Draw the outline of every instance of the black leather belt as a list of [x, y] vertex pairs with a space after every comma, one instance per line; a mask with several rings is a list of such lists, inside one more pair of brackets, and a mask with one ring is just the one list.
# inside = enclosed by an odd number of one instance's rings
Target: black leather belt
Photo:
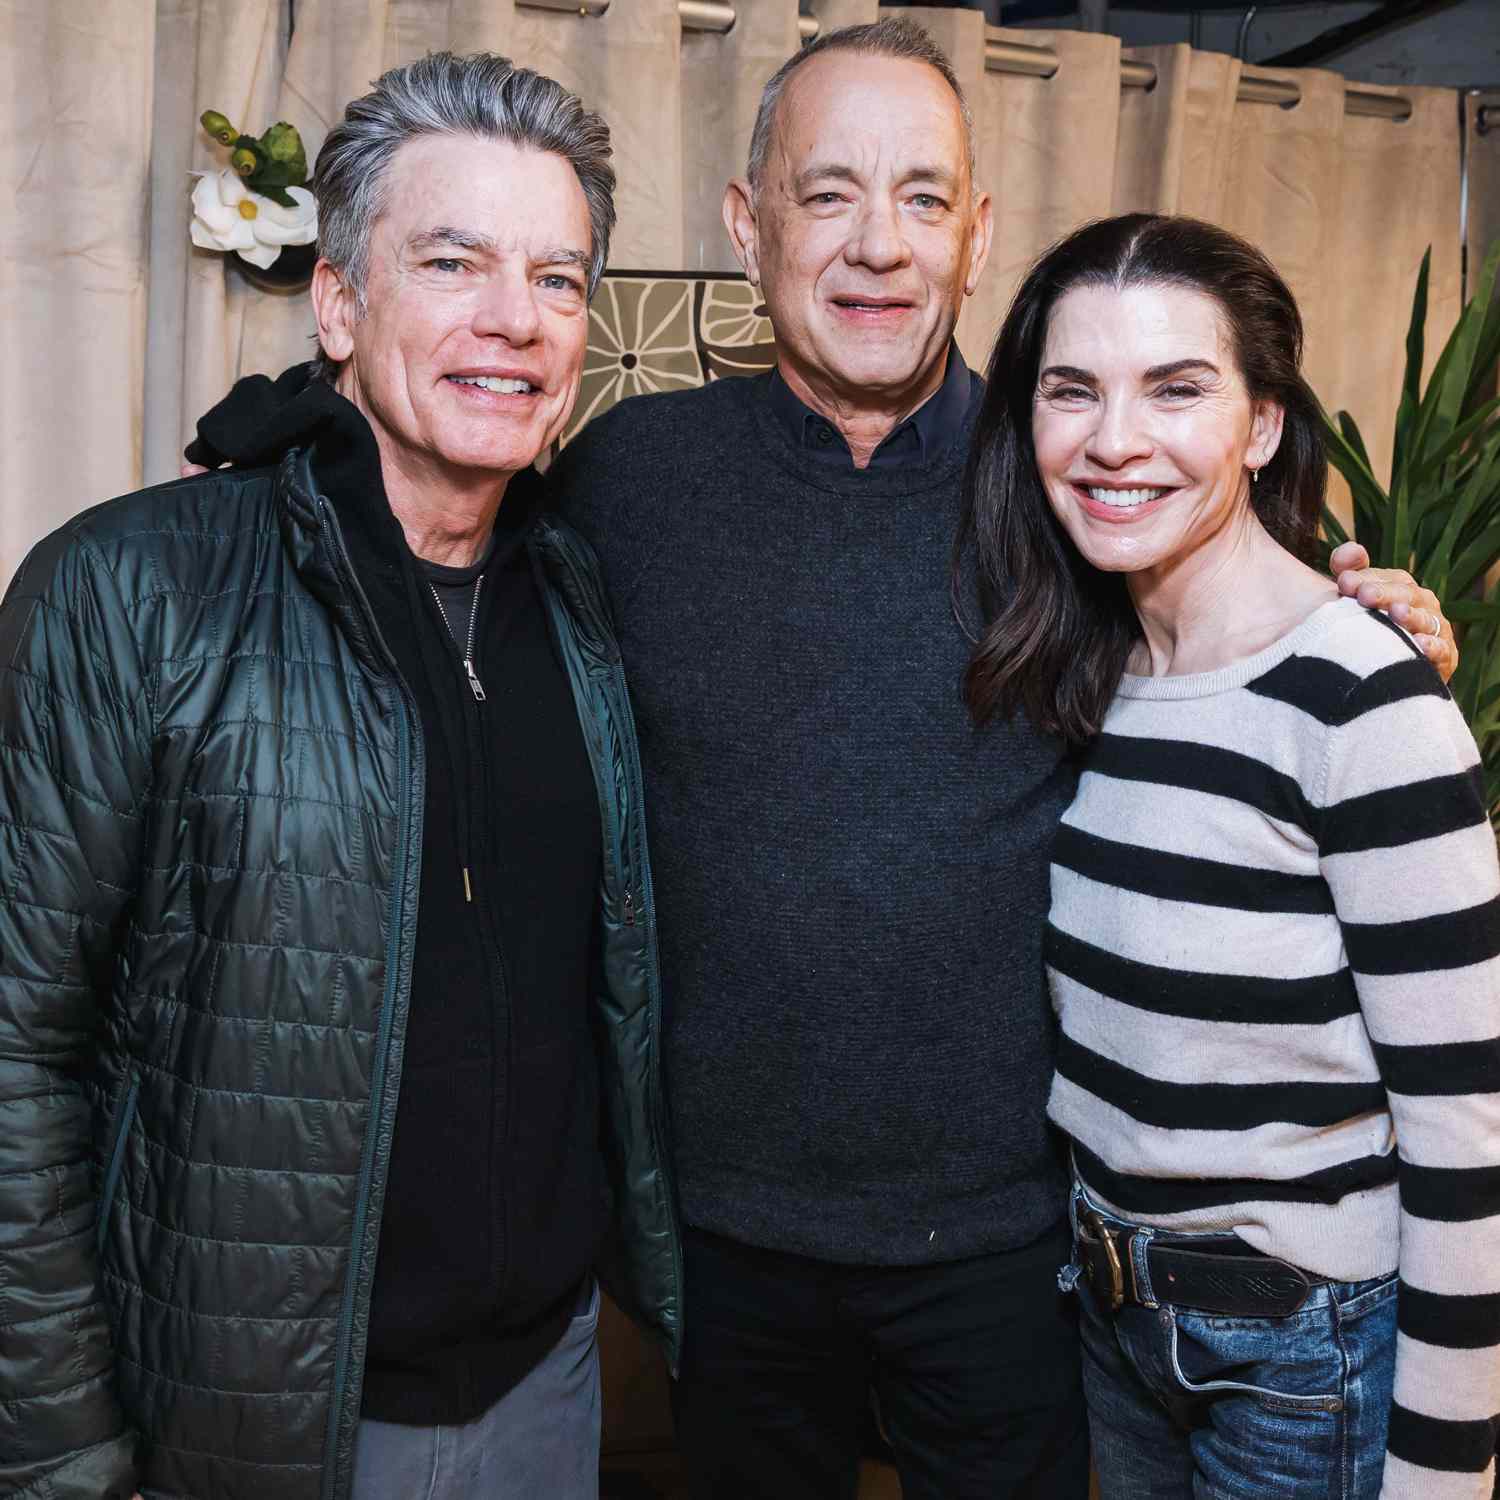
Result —
[[[1248, 1316], [1285, 1316], [1299, 1310], [1312, 1288], [1327, 1279], [1309, 1275], [1287, 1261], [1248, 1251], [1193, 1249], [1183, 1242], [1163, 1242], [1153, 1236], [1146, 1243], [1145, 1253], [1153, 1304], [1179, 1305], [1217, 1314]], [[1082, 1268], [1097, 1296], [1114, 1312], [1127, 1303], [1148, 1306], [1135, 1277], [1135, 1253], [1144, 1231], [1107, 1224], [1098, 1213], [1085, 1209], [1079, 1221], [1078, 1252]], [[1228, 1236], [1217, 1243], [1231, 1247], [1238, 1242]]]

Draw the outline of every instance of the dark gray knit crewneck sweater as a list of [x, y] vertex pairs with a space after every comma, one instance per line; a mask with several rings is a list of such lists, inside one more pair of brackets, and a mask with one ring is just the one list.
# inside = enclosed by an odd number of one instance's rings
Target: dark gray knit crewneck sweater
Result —
[[1044, 1115], [1053, 1043], [1039, 948], [1048, 904], [1048, 847], [1074, 786], [1058, 746], [1020, 722], [973, 730], [958, 695], [968, 645], [951, 615], [948, 571], [967, 433], [928, 463], [861, 471], [814, 462], [768, 409], [765, 376], [623, 402], [570, 445], [554, 470], [564, 511], [600, 550], [639, 721], [667, 1014], [666, 1077], [682, 1215], [688, 1224], [755, 1245], [851, 1264], [914, 1265], [1009, 1248], [1037, 1238], [1063, 1214], [1062, 1175]]

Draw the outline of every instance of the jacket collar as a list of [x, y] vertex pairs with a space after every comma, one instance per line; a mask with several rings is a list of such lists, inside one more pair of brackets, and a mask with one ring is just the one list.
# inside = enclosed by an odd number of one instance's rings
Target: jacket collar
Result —
[[579, 646], [586, 655], [611, 668], [620, 661], [620, 654], [613, 628], [611, 613], [604, 593], [598, 562], [591, 548], [576, 533], [547, 516], [541, 516], [531, 530], [527, 543], [543, 585], [555, 596], [571, 618]]
[[310, 450], [296, 447], [284, 454], [277, 467], [275, 482], [276, 515], [284, 546], [301, 580], [316, 600], [333, 615], [362, 665], [378, 675], [389, 675], [395, 664], [375, 628], [373, 614], [359, 584], [339, 522], [328, 499], [320, 494], [313, 476]]

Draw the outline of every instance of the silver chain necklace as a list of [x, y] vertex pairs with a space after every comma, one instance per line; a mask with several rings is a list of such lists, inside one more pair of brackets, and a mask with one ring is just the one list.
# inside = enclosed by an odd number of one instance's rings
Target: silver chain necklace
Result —
[[476, 702], [485, 702], [486, 695], [473, 663], [473, 658], [480, 591], [485, 574], [480, 574], [475, 583], [466, 643], [460, 642], [450, 622], [436, 586], [429, 579], [429, 585], [442, 618], [450, 635], [463, 654], [462, 663]]

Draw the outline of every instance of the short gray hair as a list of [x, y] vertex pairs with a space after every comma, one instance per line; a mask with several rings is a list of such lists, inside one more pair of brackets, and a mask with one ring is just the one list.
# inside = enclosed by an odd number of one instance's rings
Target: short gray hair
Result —
[[779, 100], [792, 73], [820, 54], [832, 51], [843, 51], [917, 61], [933, 67], [951, 88], [959, 104], [963, 124], [967, 164], [972, 184], [975, 175], [976, 155], [972, 113], [949, 58], [926, 30], [904, 17], [888, 17], [871, 23], [848, 26], [817, 38], [787, 60], [765, 84], [752, 133], [747, 172], [752, 191], [759, 192], [768, 159]]
[[[371, 234], [385, 206], [386, 174], [400, 146], [423, 135], [450, 134], [498, 140], [562, 156], [575, 170], [587, 204], [591, 237], [587, 292], [592, 298], [606, 262], [615, 216], [610, 131], [605, 121], [554, 80], [491, 52], [460, 56], [444, 50], [385, 72], [376, 80], [371, 92], [351, 102], [317, 154], [313, 183], [319, 214], [318, 250], [353, 291], [359, 311], [364, 313]], [[340, 366], [320, 349], [315, 364], [323, 378], [333, 378]]]

